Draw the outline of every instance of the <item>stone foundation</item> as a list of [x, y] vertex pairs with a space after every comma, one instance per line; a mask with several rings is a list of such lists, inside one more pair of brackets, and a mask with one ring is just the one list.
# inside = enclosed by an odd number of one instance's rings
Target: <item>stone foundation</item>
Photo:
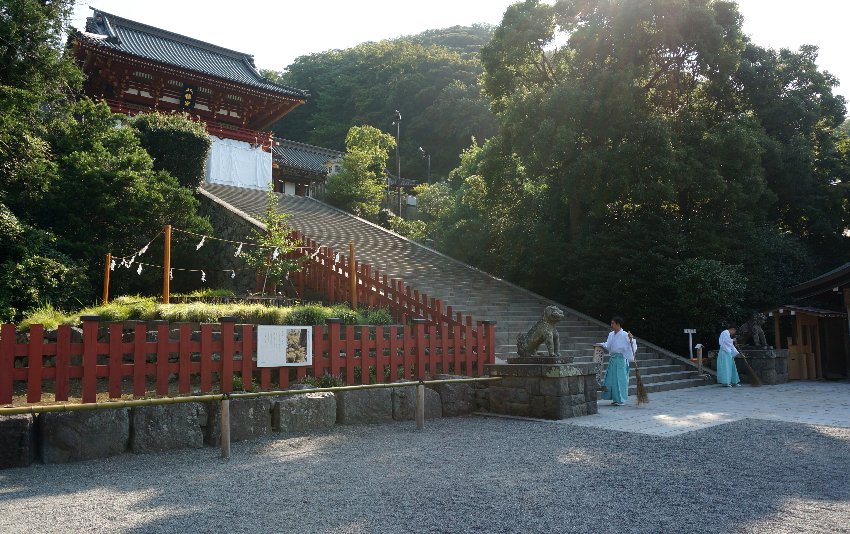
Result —
[[[764, 385], [772, 385], [786, 383], [788, 380], [788, 350], [757, 350], [747, 349], [745, 353], [747, 360]], [[739, 358], [735, 358], [736, 365], [740, 375], [749, 375], [749, 371], [745, 362]]]
[[[60, 463], [110, 457], [130, 451], [136, 453], [158, 452], [220, 444], [220, 402], [186, 403], [97, 410], [8, 416], [0, 417], [0, 468], [24, 467], [39, 459], [45, 463]], [[230, 401], [231, 441], [249, 440], [273, 432], [305, 432], [330, 429], [337, 424], [370, 424], [414, 420], [416, 387], [408, 387], [337, 392], [313, 392], [289, 396], [236, 399]], [[464, 415], [489, 407], [489, 393], [485, 383], [437, 384], [425, 390], [425, 415], [428, 419], [445, 416]], [[549, 411], [554, 414], [570, 411], [586, 413], [595, 410], [595, 396], [592, 406], [578, 407], [578, 393], [570, 393], [570, 380], [576, 383], [576, 376], [564, 378], [567, 395], [551, 394]], [[543, 381], [543, 391], [549, 391], [558, 380]], [[435, 379], [466, 378], [462, 376], [440, 375]], [[297, 383], [291, 389], [311, 389]], [[573, 389], [579, 392], [579, 386], [573, 384]]]
[[[742, 351], [755, 372], [765, 385], [785, 384], [788, 380], [788, 349], [768, 349], [764, 350], [744, 349]], [[744, 361], [740, 358], [735, 358], [736, 367], [742, 381], [749, 382], [750, 373]], [[709, 356], [712, 370], [716, 370], [718, 351], [710, 351]]]
[[501, 381], [491, 383], [487, 389], [489, 400], [489, 411], [499, 414], [550, 419], [562, 419], [597, 414], [597, 391], [596, 374], [599, 369], [599, 363], [579, 364], [534, 364], [499, 364], [486, 366], [490, 375], [503, 377]]
[[27, 414], [0, 416], [0, 469], [29, 466], [35, 458], [35, 447], [34, 416]]

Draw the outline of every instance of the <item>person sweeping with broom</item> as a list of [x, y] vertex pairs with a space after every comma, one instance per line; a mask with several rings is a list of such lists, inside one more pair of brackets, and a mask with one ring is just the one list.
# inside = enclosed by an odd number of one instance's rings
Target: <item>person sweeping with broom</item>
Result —
[[630, 332], [626, 332], [622, 327], [623, 318], [616, 316], [611, 319], [610, 325], [612, 329], [605, 342], [595, 344], [606, 350], [610, 355], [604, 381], [605, 390], [602, 395], [603, 400], [611, 400], [613, 406], [623, 406], [628, 396], [629, 378], [629, 364], [634, 360], [637, 349], [636, 341]]
[[717, 359], [717, 380], [719, 384], [727, 387], [740, 386], [740, 379], [737, 370], [734, 358], [740, 354], [737, 348], [734, 344], [733, 338], [736, 332], [736, 327], [729, 324], [728, 328], [721, 333], [719, 339], [719, 351]]

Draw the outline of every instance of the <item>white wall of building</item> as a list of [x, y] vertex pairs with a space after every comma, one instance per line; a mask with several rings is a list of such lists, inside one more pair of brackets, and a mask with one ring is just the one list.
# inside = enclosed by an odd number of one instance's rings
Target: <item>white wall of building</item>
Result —
[[207, 159], [206, 182], [255, 189], [267, 189], [272, 181], [272, 154], [245, 142], [228, 139], [221, 139], [211, 135], [212, 144]]

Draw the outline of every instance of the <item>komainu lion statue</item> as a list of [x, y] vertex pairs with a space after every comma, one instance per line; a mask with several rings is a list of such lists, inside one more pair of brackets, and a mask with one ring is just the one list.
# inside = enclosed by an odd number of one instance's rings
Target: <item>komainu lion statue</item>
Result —
[[544, 309], [543, 317], [525, 334], [520, 333], [517, 337], [517, 352], [519, 357], [531, 357], [535, 355], [539, 346], [545, 343], [549, 357], [555, 357], [559, 356], [559, 335], [555, 325], [564, 318], [564, 312], [555, 306], [549, 306]]
[[762, 313], [754, 313], [752, 318], [737, 329], [736, 342], [740, 346], [768, 347], [765, 334], [762, 326], [765, 322], [765, 315]]

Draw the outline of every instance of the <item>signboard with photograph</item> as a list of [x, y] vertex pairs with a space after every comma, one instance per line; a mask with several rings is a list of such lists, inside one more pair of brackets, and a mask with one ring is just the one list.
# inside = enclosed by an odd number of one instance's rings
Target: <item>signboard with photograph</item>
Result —
[[257, 325], [257, 367], [308, 366], [312, 365], [312, 326], [289, 326]]

